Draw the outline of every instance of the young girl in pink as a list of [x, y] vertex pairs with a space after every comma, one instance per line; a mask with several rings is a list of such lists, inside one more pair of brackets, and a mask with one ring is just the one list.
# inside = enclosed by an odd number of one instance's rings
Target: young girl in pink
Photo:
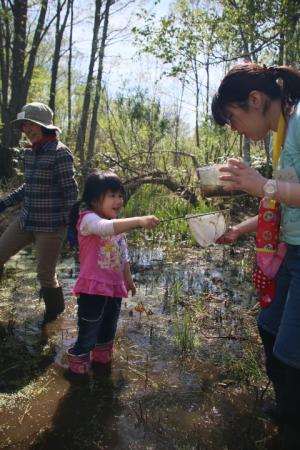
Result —
[[72, 292], [78, 297], [78, 335], [75, 345], [67, 352], [69, 370], [74, 373], [84, 374], [89, 370], [91, 362], [106, 364], [111, 361], [114, 341], [121, 305], [122, 297], [127, 297], [130, 290], [134, 296], [136, 289], [131, 275], [124, 232], [139, 227], [150, 229], [158, 225], [159, 221], [155, 216], [144, 216], [120, 219], [117, 218], [124, 202], [124, 189], [119, 178], [113, 172], [94, 172], [87, 178], [84, 189], [82, 199], [74, 205], [71, 214], [71, 224], [76, 227], [79, 247], [80, 273]]

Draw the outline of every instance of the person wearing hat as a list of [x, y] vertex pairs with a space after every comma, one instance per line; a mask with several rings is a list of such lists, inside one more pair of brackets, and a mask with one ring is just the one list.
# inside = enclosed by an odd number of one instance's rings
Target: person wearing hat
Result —
[[66, 231], [70, 209], [77, 199], [78, 190], [74, 175], [73, 157], [70, 151], [59, 139], [60, 129], [53, 124], [53, 112], [48, 106], [42, 103], [34, 102], [24, 106], [12, 124], [24, 133], [31, 143], [25, 148], [24, 159], [24, 183], [19, 188], [0, 200], [0, 212], [11, 206], [22, 203], [22, 208], [18, 217], [9, 225], [0, 238], [0, 272], [3, 272], [4, 264], [24, 247], [34, 242], [36, 247], [37, 267], [37, 277], [41, 286], [41, 294], [45, 303], [44, 324], [53, 320], [64, 310], [64, 298], [62, 289], [58, 282], [56, 274], [56, 266]]

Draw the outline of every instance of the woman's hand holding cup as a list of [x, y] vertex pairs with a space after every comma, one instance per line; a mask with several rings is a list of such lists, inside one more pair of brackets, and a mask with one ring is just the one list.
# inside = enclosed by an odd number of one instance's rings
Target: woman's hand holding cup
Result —
[[267, 179], [254, 169], [248, 166], [244, 161], [237, 159], [232, 158], [228, 160], [227, 165], [220, 168], [219, 172], [227, 173], [227, 175], [220, 175], [220, 180], [228, 182], [233, 182], [229, 185], [223, 187], [224, 190], [228, 191], [237, 190], [243, 191], [253, 196], [262, 197], [263, 195], [263, 187], [267, 180]]

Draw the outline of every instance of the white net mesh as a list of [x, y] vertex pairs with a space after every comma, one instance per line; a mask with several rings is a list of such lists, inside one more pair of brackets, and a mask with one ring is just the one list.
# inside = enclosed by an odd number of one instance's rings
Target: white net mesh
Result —
[[193, 236], [199, 245], [203, 247], [207, 247], [215, 243], [218, 238], [224, 233], [226, 229], [227, 221], [226, 213], [222, 212], [218, 212], [201, 215], [187, 215], [186, 218], [188, 222], [191, 232]]

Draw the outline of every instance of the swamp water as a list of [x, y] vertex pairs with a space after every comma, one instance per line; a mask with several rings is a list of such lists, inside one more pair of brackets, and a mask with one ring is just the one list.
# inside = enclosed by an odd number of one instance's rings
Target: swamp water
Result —
[[76, 300], [69, 294], [78, 269], [73, 255], [63, 255], [58, 271], [66, 296], [66, 310], [62, 318], [51, 324], [42, 333], [39, 325], [43, 312], [43, 304], [39, 304], [34, 270], [35, 262], [30, 252], [22, 252], [7, 264], [7, 273], [0, 286], [0, 335], [1, 339], [0, 370], [0, 449], [45, 449], [49, 450], [104, 449], [237, 450], [264, 449], [267, 437], [275, 433], [274, 428], [259, 412], [270, 393], [264, 389], [266, 381], [262, 368], [262, 352], [255, 326], [255, 295], [250, 287], [246, 256], [236, 248], [234, 256], [229, 254], [230, 248], [212, 247], [207, 250], [180, 249], [171, 257], [161, 248], [142, 252], [138, 250], [132, 252], [132, 267], [138, 290], [136, 297], [124, 300], [118, 330], [112, 367], [94, 371], [85, 383], [74, 383], [65, 378], [65, 351], [76, 338]]

